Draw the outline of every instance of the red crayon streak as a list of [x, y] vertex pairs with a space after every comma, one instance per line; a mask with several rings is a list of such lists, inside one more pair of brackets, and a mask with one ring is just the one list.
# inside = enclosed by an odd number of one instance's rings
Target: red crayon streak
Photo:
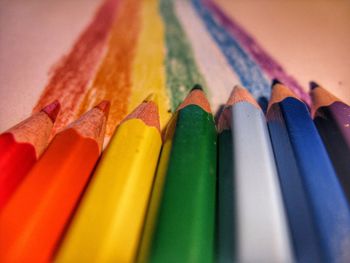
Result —
[[95, 72], [104, 53], [108, 40], [109, 34], [115, 18], [120, 1], [118, 0], [106, 0], [101, 6], [96, 13], [94, 18], [90, 24], [81, 35], [73, 47], [68, 55], [64, 57], [59, 65], [54, 71], [50, 80], [33, 110], [35, 113], [50, 101], [55, 99], [59, 99], [62, 109], [58, 117], [54, 127], [54, 132], [58, 129], [65, 127], [74, 118], [79, 107], [80, 102], [83, 97], [90, 82], [94, 76]]

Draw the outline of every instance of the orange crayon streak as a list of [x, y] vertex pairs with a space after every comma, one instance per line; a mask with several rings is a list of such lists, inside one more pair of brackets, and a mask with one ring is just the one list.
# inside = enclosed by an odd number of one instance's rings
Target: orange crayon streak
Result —
[[64, 130], [56, 135], [46, 152], [29, 173], [0, 214], [0, 262], [49, 262], [55, 250], [67, 223], [70, 218], [85, 187], [101, 151], [109, 106], [109, 102], [102, 102]]
[[45, 107], [39, 112], [26, 119], [7, 131], [0, 135], [0, 210], [7, 203], [12, 194], [44, 151], [48, 144], [51, 131], [60, 107], [58, 100]]
[[143, 1], [137, 0], [129, 0], [122, 3], [112, 29], [108, 46], [108, 50], [103, 60], [95, 78], [82, 103], [81, 102], [80, 113], [84, 112], [98, 101], [105, 99], [111, 102], [110, 116], [107, 124], [106, 135], [111, 137], [115, 128], [127, 113], [130, 94], [131, 94], [131, 76], [132, 64], [139, 34], [140, 24], [140, 8]]

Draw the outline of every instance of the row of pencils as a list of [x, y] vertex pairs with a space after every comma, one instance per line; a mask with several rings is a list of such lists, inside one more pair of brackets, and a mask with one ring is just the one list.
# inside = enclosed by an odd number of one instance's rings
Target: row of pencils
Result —
[[304, 263], [323, 262], [350, 262], [350, 107], [315, 83], [311, 83], [312, 111], [286, 87], [275, 79], [266, 114], [247, 90], [237, 86], [220, 113], [216, 125], [209, 103], [201, 87], [196, 85], [177, 109], [163, 133], [160, 128], [157, 97], [152, 94], [120, 123], [100, 158], [110, 103], [103, 101], [58, 133], [49, 143], [51, 131], [60, 108], [57, 101], [0, 135], [0, 262], [147, 262], [166, 263], [245, 262], [270, 263], [300, 262]]

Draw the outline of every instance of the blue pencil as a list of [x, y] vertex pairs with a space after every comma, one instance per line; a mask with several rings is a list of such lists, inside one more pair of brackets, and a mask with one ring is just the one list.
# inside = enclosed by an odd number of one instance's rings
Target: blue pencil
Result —
[[275, 80], [267, 114], [268, 124], [281, 184], [283, 196], [287, 212], [295, 250], [298, 262], [350, 262], [350, 212], [343, 192], [321, 139], [312, 120], [306, 105], [301, 101], [287, 88]]

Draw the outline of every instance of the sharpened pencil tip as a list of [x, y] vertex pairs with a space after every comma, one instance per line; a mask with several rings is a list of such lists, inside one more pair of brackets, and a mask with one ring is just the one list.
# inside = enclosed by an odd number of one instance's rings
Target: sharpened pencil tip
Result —
[[157, 94], [153, 93], [149, 94], [143, 101], [144, 102], [151, 102], [149, 101], [157, 102], [157, 98], [158, 98]]
[[57, 117], [60, 110], [60, 104], [58, 100], [56, 100], [50, 104], [45, 106], [41, 111], [46, 113], [53, 123], [54, 123]]
[[203, 92], [203, 89], [201, 85], [197, 84], [195, 84], [193, 88], [192, 87], [191, 91], [196, 90], [202, 90]]
[[98, 105], [97, 105], [94, 107], [100, 109], [105, 115], [107, 117], [109, 112], [110, 106], [110, 102], [106, 100], [101, 101]]
[[318, 84], [314, 81], [310, 81], [309, 84], [310, 90], [313, 90], [321, 85]]
[[282, 84], [282, 82], [276, 78], [275, 77], [272, 81], [272, 83], [271, 87], [272, 87], [277, 84]]

